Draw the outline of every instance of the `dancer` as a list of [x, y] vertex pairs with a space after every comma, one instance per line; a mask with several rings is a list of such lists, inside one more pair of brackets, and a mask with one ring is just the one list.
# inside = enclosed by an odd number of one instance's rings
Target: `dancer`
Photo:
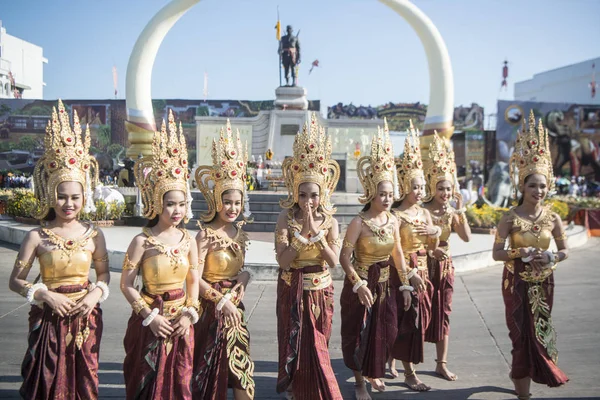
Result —
[[[431, 321], [425, 335], [425, 341], [436, 344], [437, 360], [436, 373], [447, 380], [453, 381], [457, 379], [456, 375], [447, 369], [447, 356], [449, 339], [450, 315], [452, 308], [452, 301], [454, 281], [454, 270], [448, 241], [453, 228], [464, 242], [469, 242], [471, 233], [465, 214], [462, 198], [455, 185], [456, 166], [454, 159], [454, 152], [448, 148], [440, 137], [435, 132], [429, 150], [429, 158], [426, 163], [425, 172], [429, 191], [424, 200], [424, 208], [428, 210], [431, 216], [433, 224], [441, 229], [438, 247], [434, 250], [429, 249], [427, 260], [429, 276], [433, 286]], [[456, 209], [449, 204], [453, 198], [456, 202]]]
[[[534, 115], [531, 111], [528, 128], [524, 123], [515, 143], [515, 148], [511, 161], [511, 176], [514, 186], [522, 193], [517, 206], [512, 208], [504, 215], [499, 223], [493, 250], [494, 260], [506, 262], [502, 279], [502, 294], [504, 299], [506, 320], [512, 345], [512, 366], [510, 376], [519, 399], [530, 399], [530, 381], [556, 387], [566, 383], [569, 379], [557, 366], [556, 334], [552, 322], [551, 314], [554, 297], [554, 271], [559, 263], [568, 257], [567, 240], [561, 219], [557, 214], [551, 211], [551, 206], [542, 204], [544, 199], [554, 186], [554, 182], [547, 130], [543, 127], [541, 119], [536, 129]], [[549, 249], [552, 236], [559, 250], [555, 253]], [[505, 250], [505, 241], [510, 236], [509, 248]]]
[[195, 179], [207, 202], [208, 211], [201, 216], [200, 231], [196, 236], [199, 258], [201, 316], [195, 334], [193, 399], [227, 399], [227, 389], [232, 386], [235, 400], [254, 399], [255, 385], [253, 378], [254, 364], [250, 356], [250, 338], [244, 315], [243, 297], [250, 279], [249, 271], [243, 271], [245, 254], [248, 243], [248, 235], [242, 230], [243, 222], [235, 222], [244, 208], [247, 152], [243, 150], [238, 131], [234, 139], [228, 119], [225, 131], [221, 130], [219, 140], [213, 142], [212, 154], [213, 166], [201, 166], [196, 170]]
[[318, 125], [314, 112], [311, 116], [310, 126], [306, 126], [296, 136], [293, 150], [294, 156], [285, 160], [282, 167], [289, 198], [280, 202], [284, 210], [280, 213], [275, 234], [275, 248], [280, 269], [277, 292], [277, 309], [279, 356], [279, 371], [277, 383], [277, 393], [287, 392], [287, 396], [297, 400], [330, 399], [343, 399], [331, 365], [328, 346], [331, 333], [334, 308], [334, 287], [328, 267], [335, 268], [340, 246], [338, 222], [333, 217], [335, 210], [329, 200], [338, 182], [340, 171], [338, 163], [331, 158], [332, 148], [330, 138], [325, 136], [324, 129]]
[[[360, 158], [357, 164], [357, 171], [365, 193], [359, 200], [365, 206], [360, 214], [354, 218], [348, 227], [340, 256], [340, 262], [346, 274], [341, 298], [342, 338], [342, 349], [345, 365], [353, 371], [355, 378], [355, 395], [358, 400], [371, 400], [366, 387], [365, 378], [369, 380], [374, 390], [385, 391], [385, 384], [380, 380], [385, 374], [385, 366], [398, 332], [397, 319], [396, 287], [401, 291], [399, 303], [405, 311], [410, 307], [412, 285], [419, 288], [424, 284], [416, 274], [409, 285], [406, 266], [400, 243], [398, 220], [390, 213], [390, 206], [398, 196], [393, 151], [386, 122], [384, 129], [374, 136], [371, 147], [371, 155]], [[391, 287], [391, 276], [402, 282], [402, 286]]]
[[393, 205], [393, 213], [399, 221], [399, 231], [402, 249], [409, 271], [408, 275], [409, 279], [417, 274], [422, 279], [422, 283], [414, 294], [412, 306], [408, 311], [398, 310], [398, 336], [392, 351], [393, 357], [390, 361], [390, 370], [393, 376], [397, 376], [394, 359], [401, 359], [404, 368], [405, 384], [411, 389], [417, 391], [427, 391], [431, 389], [418, 378], [414, 365], [423, 362], [425, 334], [431, 319], [431, 300], [433, 292], [433, 287], [429, 278], [427, 267], [427, 254], [424, 246], [429, 242], [429, 249], [435, 252], [441, 228], [433, 226], [430, 213], [419, 205], [425, 193], [425, 182], [419, 144], [418, 132], [414, 128], [411, 121], [409, 132], [405, 142], [405, 148], [400, 163], [397, 167], [400, 184], [400, 200]]
[[[94, 210], [92, 191], [98, 180], [98, 165], [94, 157], [89, 155], [90, 133], [88, 126], [83, 137], [77, 113], [73, 115], [74, 126], [71, 130], [69, 117], [60, 99], [46, 128], [44, 154], [35, 166], [33, 177], [36, 197], [41, 201], [36, 217], [46, 221], [45, 225], [29, 232], [22, 243], [9, 282], [10, 289], [22, 295], [30, 302], [28, 346], [21, 368], [23, 383], [19, 392], [24, 399], [98, 399], [98, 358], [103, 326], [100, 304], [109, 297], [109, 279], [108, 256], [104, 237], [101, 231], [91, 224], [80, 222], [78, 217], [83, 208], [87, 212]], [[33, 284], [26, 280], [36, 257], [39, 261], [41, 281]], [[91, 284], [87, 278], [93, 261], [97, 281]]]
[[[163, 120], [161, 132], [156, 133], [152, 146], [152, 156], [143, 157], [136, 162], [134, 171], [137, 185], [141, 191], [144, 208], [143, 215], [149, 220], [142, 233], [134, 237], [126, 252], [121, 279], [121, 290], [133, 309], [124, 338], [125, 358], [123, 365], [127, 399], [191, 399], [191, 384], [193, 357], [193, 325], [199, 320], [197, 248], [182, 222], [187, 222], [188, 169], [186, 144], [181, 125], [177, 129], [171, 109], [168, 118], [168, 134]], [[139, 272], [143, 285], [139, 292], [134, 286], [134, 281]]]

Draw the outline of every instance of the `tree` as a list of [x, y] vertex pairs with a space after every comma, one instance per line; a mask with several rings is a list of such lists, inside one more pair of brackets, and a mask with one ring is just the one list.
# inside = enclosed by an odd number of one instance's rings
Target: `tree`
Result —
[[111, 158], [116, 158], [119, 153], [124, 149], [122, 145], [115, 143], [112, 144], [107, 147], [107, 152]]
[[105, 149], [110, 145], [112, 137], [111, 136], [111, 127], [108, 125], [101, 125], [98, 130], [97, 133], [98, 143], [99, 147]]
[[20, 139], [18, 143], [16, 143], [12, 146], [13, 148], [14, 149], [27, 151], [31, 152], [35, 150], [40, 144], [38, 140], [30, 136], [25, 136]]

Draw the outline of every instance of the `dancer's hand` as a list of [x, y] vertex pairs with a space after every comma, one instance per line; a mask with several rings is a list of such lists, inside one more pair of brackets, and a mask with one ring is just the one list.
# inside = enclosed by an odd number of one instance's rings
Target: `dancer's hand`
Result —
[[456, 209], [458, 210], [462, 209], [464, 204], [463, 201], [463, 197], [461, 193], [457, 192], [455, 194], [454, 192], [453, 198], [455, 199]]
[[227, 327], [228, 326], [239, 328], [241, 325], [241, 314], [237, 307], [233, 303], [232, 301], [226, 301], [221, 311], [225, 321]]
[[85, 317], [89, 316], [95, 307], [98, 301], [102, 294], [103, 293], [99, 290], [90, 292], [81, 299], [78, 302], [67, 314], [70, 316], [75, 316], [80, 315]]
[[[238, 283], [232, 288], [231, 292], [233, 296], [232, 301], [235, 300], [235, 302], [234, 302], [236, 306], [243, 300], [245, 293], [245, 288], [248, 282], [246, 279], [246, 281], [242, 281], [238, 280]], [[249, 279], [249, 275], [250, 274], [246, 273], [244, 274], [248, 275], [248, 279]]]
[[415, 274], [410, 280], [411, 286], [419, 293], [425, 290], [426, 286], [422, 278], [417, 274]]
[[433, 251], [433, 255], [436, 260], [440, 261], [444, 260], [448, 258], [448, 254], [443, 249], [438, 247]]
[[48, 305], [53, 311], [61, 317], [67, 316], [71, 309], [75, 306], [75, 302], [73, 301], [63, 294], [53, 292], [49, 290], [45, 290], [42, 294], [40, 299]]
[[366, 307], [371, 308], [374, 302], [372, 293], [371, 292], [369, 288], [365, 285], [364, 285], [357, 289], [357, 294], [359, 298], [360, 303]]
[[307, 206], [309, 222], [310, 230], [311, 235], [314, 236], [318, 235], [319, 231], [319, 224], [315, 222], [313, 214], [313, 210], [311, 205], [308, 202]]
[[173, 333], [173, 328], [168, 320], [164, 316], [160, 315], [156, 315], [155, 317], [149, 325], [151, 330], [156, 337], [165, 338]]
[[403, 297], [404, 309], [404, 311], [408, 311], [411, 306], [412, 298], [411, 292], [407, 290], [405, 290], [401, 292]]
[[176, 319], [172, 327], [174, 332], [173, 331], [173, 336], [181, 336], [188, 335], [190, 330], [190, 326], [192, 325], [190, 316], [186, 313], [183, 313]]

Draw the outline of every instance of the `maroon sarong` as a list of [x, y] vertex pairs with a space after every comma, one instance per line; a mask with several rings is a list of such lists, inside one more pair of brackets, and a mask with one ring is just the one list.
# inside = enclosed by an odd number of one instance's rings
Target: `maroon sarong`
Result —
[[[127, 399], [157, 399], [166, 400], [191, 399], [191, 384], [193, 360], [193, 343], [194, 327], [190, 325], [190, 334], [182, 337], [175, 337], [171, 339], [173, 345], [170, 354], [166, 354], [165, 339], [155, 337], [150, 328], [142, 325], [143, 318], [132, 312], [124, 339], [124, 346], [126, 354], [123, 367]], [[165, 292], [162, 296], [146, 294], [154, 299], [153, 303], [149, 305], [151, 309], [158, 308], [159, 314], [163, 315], [163, 302], [179, 299], [185, 296], [185, 292], [180, 289]]]
[[[253, 378], [254, 365], [250, 357], [250, 338], [245, 319], [243, 321], [241, 328], [226, 327], [223, 318], [216, 319], [216, 306], [214, 302], [200, 298], [202, 313], [195, 332], [194, 369], [192, 385], [194, 399], [226, 400], [228, 387], [246, 391], [252, 398], [255, 390], [255, 384]], [[210, 285], [220, 293], [222, 288], [231, 288], [236, 285], [236, 281], [221, 281]], [[243, 312], [245, 307], [241, 302], [237, 307]]]
[[[419, 270], [418, 273], [426, 285], [426, 290], [420, 293], [412, 292], [412, 304], [408, 311], [404, 311], [402, 296], [398, 296], [398, 336], [393, 346], [392, 353], [393, 358], [406, 362], [411, 362], [415, 364], [423, 362], [424, 358], [424, 351], [425, 333], [431, 321], [431, 300], [433, 291], [433, 287], [429, 279], [427, 270]], [[409, 269], [417, 268], [417, 258], [426, 254], [424, 250], [419, 252], [411, 253], [409, 257]], [[395, 290], [400, 283], [397, 274], [392, 274], [393, 279], [392, 284]]]
[[376, 299], [370, 310], [361, 304], [357, 294], [353, 292], [353, 285], [346, 276], [341, 297], [341, 321], [342, 349], [345, 366], [355, 371], [360, 371], [364, 377], [375, 379], [385, 377], [385, 366], [398, 332], [397, 315], [396, 291], [391, 287], [390, 282], [379, 282], [380, 273], [381, 269], [390, 266], [390, 277], [398, 274], [387, 260], [371, 265], [368, 272], [367, 285]]
[[[449, 336], [450, 322], [450, 314], [452, 310], [452, 301], [454, 281], [454, 266], [448, 253], [448, 258], [440, 261], [432, 257], [427, 258], [430, 279], [433, 287], [431, 314], [431, 321], [426, 331], [425, 338], [427, 342], [435, 343], [443, 341], [445, 336]], [[440, 242], [439, 247], [447, 246], [447, 242]]]
[[[23, 383], [20, 389], [20, 395], [25, 399], [65, 399], [69, 400], [94, 399], [98, 398], [98, 358], [103, 326], [101, 309], [97, 305], [88, 317], [60, 317], [45, 303], [42, 308], [32, 305], [29, 315], [29, 325], [28, 348], [23, 361], [21, 371]], [[87, 288], [87, 283], [83, 285], [65, 285], [53, 290], [59, 293], [77, 293]], [[77, 333], [85, 330], [86, 325], [89, 329], [89, 335], [82, 345], [81, 350], [76, 347], [75, 340]], [[66, 336], [70, 332], [72, 336], [70, 343], [66, 344]]]
[[299, 400], [310, 400], [314, 399], [331, 400], [343, 399], [334, 373], [331, 364], [328, 346], [332, 328], [332, 321], [334, 309], [334, 289], [333, 284], [324, 289], [312, 291], [303, 289], [303, 274], [321, 272], [325, 269], [320, 266], [311, 266], [300, 269], [292, 269], [291, 282], [289, 286], [281, 277], [282, 270], [278, 279], [277, 302], [278, 337], [279, 355], [279, 368], [276, 392], [281, 393], [291, 385], [295, 398]]
[[[569, 379], [557, 366], [549, 354], [556, 350], [554, 342], [548, 349], [536, 338], [536, 330], [535, 325], [537, 320], [532, 312], [533, 303], [529, 293], [535, 293], [539, 296], [534, 303], [540, 305], [540, 299], [547, 307], [548, 316], [552, 310], [554, 290], [554, 278], [553, 273], [540, 284], [530, 283], [522, 280], [519, 273], [525, 271], [525, 264], [518, 258], [514, 263], [514, 275], [505, 266], [502, 279], [502, 293], [505, 305], [505, 311], [506, 321], [513, 347], [512, 352], [512, 364], [511, 375], [513, 379], [521, 379], [529, 376], [534, 382], [547, 385], [551, 387], [556, 387], [566, 383]], [[536, 316], [546, 320], [542, 322], [546, 329], [551, 325], [546, 318], [539, 314]], [[544, 336], [549, 337], [550, 331], [546, 330]]]

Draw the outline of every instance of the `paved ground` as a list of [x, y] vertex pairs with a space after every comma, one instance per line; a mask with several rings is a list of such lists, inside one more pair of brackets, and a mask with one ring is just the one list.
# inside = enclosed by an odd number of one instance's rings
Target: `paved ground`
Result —
[[[456, 279], [449, 366], [459, 377], [458, 382], [446, 382], [433, 375], [435, 354], [433, 345], [427, 345], [426, 362], [417, 368], [423, 380], [435, 388], [427, 394], [417, 394], [403, 387], [399, 380], [387, 380], [388, 390], [385, 394], [374, 394], [373, 399], [514, 399], [510, 382], [507, 377], [510, 358], [510, 343], [504, 321], [504, 313], [500, 290], [501, 267], [493, 267], [461, 275]], [[585, 246], [573, 251], [569, 260], [561, 264], [558, 270], [553, 318], [558, 332], [559, 364], [572, 379], [566, 387], [555, 389], [534, 385], [532, 391], [536, 398], [574, 398], [583, 399], [600, 398], [600, 346], [600, 320], [597, 313], [600, 308], [599, 281], [600, 239], [591, 239]], [[16, 398], [21, 379], [19, 375], [20, 365], [26, 346], [26, 323], [28, 307], [20, 296], [8, 291], [6, 284], [16, 253], [14, 245], [0, 244], [0, 322], [0, 398]], [[249, 290], [245, 302], [249, 311], [252, 352], [256, 365], [257, 399], [275, 399], [276, 356], [275, 282], [255, 282]], [[105, 331], [102, 339], [100, 371], [101, 393], [103, 399], [119, 399], [125, 397], [121, 368], [123, 357], [122, 341], [130, 308], [118, 291], [119, 274], [113, 272], [111, 285], [112, 297], [104, 304]], [[340, 319], [337, 313], [334, 318], [334, 332], [331, 343], [331, 355], [334, 367], [345, 398], [353, 399], [351, 374], [341, 360], [339, 328]], [[341, 282], [336, 282], [337, 295], [341, 292]]]

